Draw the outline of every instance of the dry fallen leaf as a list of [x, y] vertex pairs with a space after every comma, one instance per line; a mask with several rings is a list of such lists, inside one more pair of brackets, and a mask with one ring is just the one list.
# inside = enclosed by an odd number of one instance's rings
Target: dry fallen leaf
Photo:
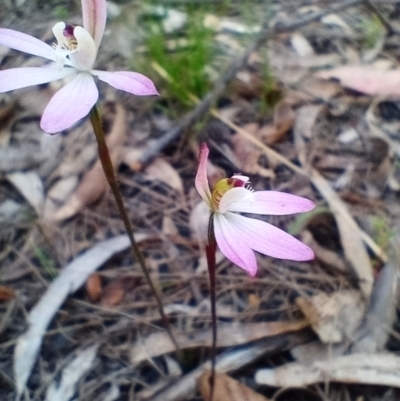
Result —
[[0, 285], [0, 302], [6, 302], [15, 299], [16, 295], [14, 290], [12, 288], [5, 286]]
[[40, 177], [35, 171], [31, 171], [29, 172], [16, 172], [7, 174], [6, 177], [20, 192], [31, 205], [39, 216], [42, 214], [44, 202], [44, 191], [42, 179]]
[[360, 230], [354, 219], [348, 211], [347, 207], [330, 185], [320, 173], [316, 169], [311, 169], [310, 173], [313, 183], [328, 202], [329, 206], [335, 217], [338, 227], [340, 235], [341, 243], [343, 247], [346, 258], [351, 264], [354, 271], [359, 279], [360, 288], [366, 300], [371, 296], [373, 281], [371, 261], [364, 245], [363, 240], [376, 252], [382, 254], [382, 250], [377, 250], [375, 243]]
[[99, 344], [95, 344], [86, 349], [80, 351], [74, 359], [66, 365], [60, 373], [49, 386], [46, 395], [46, 401], [67, 401], [71, 400], [76, 391], [76, 388], [81, 378], [93, 367], [95, 360]]
[[63, 178], [59, 179], [48, 191], [44, 206], [44, 217], [52, 216], [55, 212], [65, 201], [72, 193], [78, 184], [78, 175], [73, 175]]
[[176, 169], [172, 167], [172, 165], [165, 160], [161, 158], [157, 158], [144, 170], [145, 174], [154, 180], [158, 180], [167, 184], [167, 185], [181, 193], [183, 192], [183, 185], [182, 180], [179, 174]]
[[101, 277], [98, 273], [94, 273], [89, 276], [89, 277], [86, 283], [86, 292], [88, 299], [92, 302], [96, 302], [100, 299], [102, 291], [102, 288]]
[[[213, 395], [213, 401], [268, 401], [268, 399], [252, 390], [250, 388], [231, 378], [225, 374], [216, 372], [215, 377], [215, 383]], [[198, 386], [202, 397], [204, 401], [209, 401], [211, 393], [210, 388], [211, 370], [205, 370], [198, 380]]]
[[[254, 361], [269, 352], [275, 352], [283, 348], [292, 346], [296, 340], [289, 336], [282, 335], [276, 337], [272, 343], [266, 343], [264, 342], [252, 344], [246, 347], [240, 347], [228, 352], [221, 354], [217, 361], [217, 370], [224, 373], [237, 370]], [[168, 386], [162, 391], [155, 390], [149, 398], [153, 401], [164, 401], [168, 400], [183, 401], [191, 399], [195, 390], [197, 380], [203, 373], [206, 368], [209, 369], [210, 363], [206, 362], [174, 382], [174, 386]]]
[[309, 298], [304, 298], [300, 297], [296, 299], [296, 303], [308, 320], [312, 328], [316, 332], [323, 343], [337, 343], [345, 340], [352, 339], [363, 318], [366, 306], [359, 291], [353, 290], [348, 290], [329, 294], [321, 293]]
[[300, 135], [305, 138], [311, 139], [313, 135], [313, 129], [317, 119], [320, 113], [324, 107], [323, 105], [306, 105], [297, 110], [296, 118], [295, 119], [294, 128], [293, 128], [296, 133], [296, 135]]
[[162, 232], [164, 235], [177, 236], [179, 235], [179, 233], [178, 229], [170, 215], [166, 215], [163, 217], [162, 226]]
[[297, 32], [295, 32], [291, 37], [291, 43], [292, 47], [299, 57], [309, 57], [315, 55], [315, 53], [313, 48], [309, 42], [301, 33]]
[[[218, 347], [226, 347], [245, 344], [264, 338], [277, 336], [301, 330], [308, 326], [309, 322], [305, 320], [250, 323], [234, 323], [218, 326]], [[167, 333], [163, 332], [157, 332], [138, 340], [133, 346], [131, 353], [131, 363], [136, 364], [151, 357], [162, 355], [173, 351], [174, 347]], [[176, 332], [175, 337], [182, 349], [205, 347], [211, 347], [211, 331], [208, 329], [204, 330], [197, 330], [195, 333], [191, 332]]]
[[101, 299], [100, 304], [103, 306], [110, 307], [118, 305], [123, 299], [126, 293], [132, 290], [137, 282], [136, 278], [128, 277], [122, 277], [116, 279], [106, 286], [104, 288], [101, 295]]
[[372, 67], [366, 66], [343, 66], [331, 70], [318, 72], [317, 76], [324, 79], [336, 79], [340, 81], [341, 85], [359, 92], [374, 96], [387, 96], [395, 98], [400, 98], [400, 69], [385, 71], [373, 69]]
[[292, 128], [295, 121], [296, 114], [290, 104], [283, 100], [276, 105], [274, 109], [273, 116], [273, 123], [260, 128], [256, 136], [264, 143], [268, 145], [271, 145], [277, 142], [279, 142], [285, 139], [287, 132]]
[[[257, 147], [239, 135], [234, 135], [231, 140], [234, 153], [239, 164], [240, 171], [247, 174], [258, 174], [264, 177], [270, 178], [274, 178], [275, 176], [274, 172], [270, 169], [265, 168], [260, 165], [258, 161], [262, 153]], [[253, 123], [245, 126], [244, 129], [255, 133], [258, 129], [258, 125]]]
[[307, 365], [296, 363], [290, 363], [282, 366], [276, 369], [261, 369], [255, 374], [255, 379], [258, 384], [279, 387], [300, 387], [322, 382], [337, 382], [346, 383], [369, 384], [384, 386], [400, 387], [400, 357], [393, 354], [385, 353], [359, 353], [344, 356], [334, 357], [324, 361], [315, 361], [314, 363]]
[[323, 344], [318, 340], [313, 341], [298, 345], [292, 348], [290, 352], [296, 362], [305, 365], [310, 365], [316, 361], [325, 361], [329, 360], [334, 357], [338, 357], [343, 355], [348, 349], [348, 344], [344, 343], [339, 344], [335, 345], [329, 344]]

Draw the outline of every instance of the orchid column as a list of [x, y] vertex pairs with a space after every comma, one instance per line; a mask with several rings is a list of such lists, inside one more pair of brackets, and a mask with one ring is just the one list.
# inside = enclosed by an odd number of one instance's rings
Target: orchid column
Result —
[[148, 78], [139, 73], [122, 71], [112, 72], [100, 71], [93, 69], [106, 24], [106, 0], [82, 0], [83, 26], [75, 26], [59, 22], [54, 25], [53, 32], [57, 43], [51, 46], [29, 35], [9, 29], [0, 28], [0, 44], [36, 56], [42, 57], [50, 61], [48, 65], [41, 67], [16, 68], [0, 71], [0, 93], [6, 92], [17, 89], [46, 83], [61, 79], [69, 79], [67, 83], [53, 96], [45, 109], [41, 119], [40, 126], [47, 134], [55, 134], [70, 128], [81, 119], [90, 114], [90, 118], [97, 140], [100, 159], [109, 184], [116, 201], [128, 235], [131, 242], [134, 257], [138, 260], [144, 275], [157, 301], [159, 311], [165, 326], [175, 346], [179, 349], [167, 320], [160, 297], [151, 279], [143, 256], [134, 239], [132, 226], [129, 220], [116, 179], [108, 149], [106, 144], [100, 116], [96, 106], [99, 95], [95, 81], [95, 77], [120, 90], [139, 96], [158, 94], [153, 82]]

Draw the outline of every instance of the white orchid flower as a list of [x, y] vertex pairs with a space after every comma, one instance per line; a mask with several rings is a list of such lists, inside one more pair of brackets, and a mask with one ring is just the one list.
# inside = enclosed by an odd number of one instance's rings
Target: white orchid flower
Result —
[[198, 169], [195, 181], [195, 186], [201, 197], [210, 209], [213, 229], [216, 242], [222, 253], [232, 262], [248, 272], [252, 276], [256, 275], [257, 265], [254, 251], [276, 258], [298, 261], [306, 261], [315, 258], [312, 250], [297, 239], [278, 228], [263, 221], [243, 216], [237, 213], [246, 213], [272, 215], [285, 215], [312, 210], [316, 206], [313, 202], [305, 198], [277, 191], [253, 191], [248, 187], [249, 177], [238, 175], [218, 181], [213, 190], [210, 191], [207, 175], [207, 163], [209, 151], [207, 145], [203, 142], [200, 152]]
[[98, 100], [99, 94], [94, 80], [94, 76], [116, 88], [140, 96], [158, 94], [153, 82], [144, 75], [134, 72], [121, 71], [113, 72], [100, 71], [93, 69], [99, 47], [104, 33], [106, 22], [106, 0], [82, 0], [83, 22], [83, 27], [68, 25], [63, 22], [56, 23], [52, 29], [57, 42], [53, 47], [38, 39], [26, 34], [10, 29], [0, 28], [0, 44], [16, 50], [45, 58], [54, 62], [51, 66], [14, 68], [0, 71], [0, 93], [70, 77], [73, 78], [53, 96], [43, 113], [40, 125], [45, 132], [53, 134], [69, 128], [78, 121], [87, 115]]

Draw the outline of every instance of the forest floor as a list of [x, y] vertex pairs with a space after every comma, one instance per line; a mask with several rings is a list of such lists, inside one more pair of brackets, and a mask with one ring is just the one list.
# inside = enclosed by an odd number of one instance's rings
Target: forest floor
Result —
[[[249, 176], [253, 189], [283, 191], [311, 199], [318, 205], [312, 212], [291, 216], [257, 216], [292, 234], [314, 249], [315, 261], [289, 262], [257, 254], [258, 271], [254, 279], [217, 252], [218, 373], [214, 401], [371, 401], [400, 399], [400, 333], [398, 279], [400, 232], [400, 0], [287, 0], [283, 1], [187, 0], [128, 2], [108, 2], [108, 23], [95, 68], [111, 71], [130, 70], [150, 76], [161, 96], [135, 97], [99, 82], [101, 111], [108, 142], [129, 216], [183, 355], [179, 360], [161, 321], [154, 298], [130, 252], [123, 224], [97, 158], [97, 144], [88, 118], [60, 135], [46, 135], [38, 124], [47, 102], [62, 85], [61, 81], [0, 94], [0, 400], [60, 401], [207, 400], [211, 339], [209, 284], [202, 231], [208, 215], [194, 185], [200, 143], [206, 141], [211, 151], [208, 165], [210, 184], [239, 172]], [[0, 4], [0, 26], [26, 32], [51, 44], [54, 40], [51, 29], [58, 20], [81, 24], [80, 1], [34, 1]], [[0, 69], [43, 66], [44, 60], [0, 47]]]

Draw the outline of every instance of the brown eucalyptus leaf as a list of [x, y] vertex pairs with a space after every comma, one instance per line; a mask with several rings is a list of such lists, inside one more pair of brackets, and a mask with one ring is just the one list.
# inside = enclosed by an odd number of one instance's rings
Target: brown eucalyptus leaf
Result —
[[10, 287], [0, 285], [0, 302], [5, 302], [13, 300], [16, 296], [15, 291]]
[[125, 277], [121, 277], [111, 282], [111, 283], [104, 287], [101, 297], [100, 305], [104, 306], [109, 307], [115, 306], [121, 303], [123, 299], [127, 292], [131, 291], [134, 287], [137, 281], [135, 278]]
[[87, 296], [91, 302], [96, 302], [100, 299], [102, 291], [102, 288], [101, 277], [98, 273], [94, 273], [89, 276], [89, 277], [86, 283], [86, 292]]
[[[213, 395], [213, 401], [268, 401], [268, 399], [252, 390], [250, 388], [231, 378], [225, 374], [216, 372], [215, 377], [215, 383]], [[204, 401], [209, 401], [211, 393], [210, 389], [211, 370], [205, 370], [198, 380], [198, 386], [202, 397]]]

